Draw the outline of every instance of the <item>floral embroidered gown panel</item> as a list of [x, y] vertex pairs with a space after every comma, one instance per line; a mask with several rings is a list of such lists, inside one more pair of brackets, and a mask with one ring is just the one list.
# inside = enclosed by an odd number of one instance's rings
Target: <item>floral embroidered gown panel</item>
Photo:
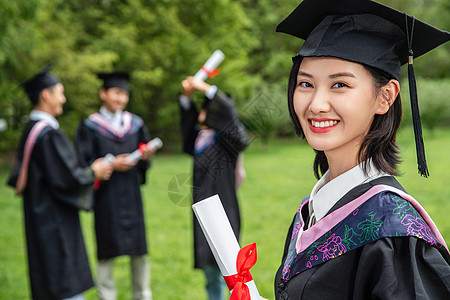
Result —
[[[442, 237], [424, 211], [415, 205], [415, 200], [405, 193], [400, 184], [392, 176], [384, 176], [356, 187], [343, 196], [323, 219], [322, 225], [318, 223], [306, 231], [302, 226], [308, 215], [307, 203], [308, 196], [303, 202], [295, 216], [287, 237], [282, 263], [275, 277], [275, 291], [276, 299], [327, 299], [331, 297], [338, 299], [450, 299], [450, 261], [448, 251]], [[349, 213], [340, 219], [336, 219], [339, 214], [349, 208]]]

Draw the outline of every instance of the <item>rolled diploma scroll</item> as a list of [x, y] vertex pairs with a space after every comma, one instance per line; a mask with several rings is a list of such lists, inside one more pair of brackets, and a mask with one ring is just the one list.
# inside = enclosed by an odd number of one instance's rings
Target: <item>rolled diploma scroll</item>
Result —
[[115, 156], [110, 153], [109, 153], [105, 155], [102, 163], [106, 165], [108, 165], [112, 164], [115, 160]]
[[[205, 236], [223, 276], [228, 276], [237, 274], [236, 262], [240, 247], [230, 224], [218, 195], [214, 195], [192, 205], [193, 210]], [[253, 300], [260, 300], [261, 298], [255, 284], [254, 279], [246, 283], [249, 289], [251, 298]]]
[[215, 50], [213, 53], [205, 63], [202, 68], [195, 74], [194, 77], [203, 81], [208, 77], [208, 74], [202, 69], [203, 68], [210, 72], [217, 68], [218, 65], [223, 61], [225, 56], [223, 52], [220, 50]]
[[[101, 164], [108, 165], [112, 164], [115, 160], [115, 156], [110, 153], [109, 153], [105, 155], [103, 160]], [[94, 184], [94, 189], [98, 189], [100, 185], [101, 180], [99, 179], [97, 179]]]
[[[129, 163], [137, 161], [141, 159], [142, 155], [142, 151], [139, 149], [137, 149], [126, 157], [125, 161]], [[157, 137], [153, 139], [146, 144], [148, 148], [155, 150], [155, 151], [159, 149], [163, 146], [163, 144], [160, 138]]]

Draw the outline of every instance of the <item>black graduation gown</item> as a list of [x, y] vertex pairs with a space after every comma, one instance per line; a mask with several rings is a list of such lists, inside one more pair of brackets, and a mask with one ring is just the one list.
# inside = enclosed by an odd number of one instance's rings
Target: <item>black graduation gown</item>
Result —
[[[186, 110], [181, 107], [181, 129], [183, 141], [183, 152], [194, 156], [193, 177], [193, 199], [194, 203], [214, 195], [218, 194], [222, 202], [223, 206], [237, 239], [239, 239], [240, 227], [241, 222], [238, 201], [235, 188], [236, 184], [235, 171], [238, 154], [245, 149], [249, 141], [244, 127], [239, 120], [235, 109], [232, 100], [219, 90], [213, 100], [205, 100], [210, 102], [205, 124], [216, 131], [216, 141], [200, 153], [195, 153], [194, 146], [199, 130], [197, 125], [198, 111], [191, 100], [190, 110]], [[194, 215], [193, 220], [195, 268], [202, 268], [207, 265], [216, 264], [214, 257], [198, 222]]]
[[[94, 174], [90, 168], [81, 168], [78, 163], [73, 145], [63, 132], [47, 126], [41, 133], [35, 145], [30, 158], [27, 184], [23, 192], [23, 203], [31, 289], [33, 299], [60, 299], [76, 295], [92, 287], [93, 284], [78, 214], [79, 209], [89, 210], [91, 206], [91, 193], [94, 180]], [[24, 144], [32, 127], [36, 122], [32, 121], [27, 124], [17, 151], [17, 161], [7, 183], [15, 188], [23, 155]]]
[[[143, 208], [140, 185], [145, 183], [145, 174], [151, 162], [141, 160], [136, 166], [125, 172], [113, 172], [110, 180], [101, 182], [99, 189], [94, 191], [94, 203], [95, 225], [97, 244], [97, 253], [98, 259], [105, 259], [124, 255], [137, 256], [147, 254], [147, 247]], [[140, 117], [132, 115], [134, 125], [127, 134], [120, 138], [110, 135], [104, 135], [104, 128], [93, 126], [88, 126], [89, 118], [81, 122], [76, 135], [76, 147], [78, 156], [82, 165], [90, 165], [96, 158], [104, 156], [109, 153], [116, 155], [126, 153], [131, 153], [137, 149], [141, 143], [147, 143], [150, 139], [148, 132]]]
[[[291, 277], [285, 284], [282, 278], [283, 268], [293, 230], [291, 225], [287, 238], [282, 263], [275, 276], [275, 293], [276, 299], [405, 299], [450, 299], [450, 270], [448, 253], [442, 252], [435, 247], [416, 237], [403, 237], [383, 238], [343, 254]], [[350, 191], [332, 208], [328, 214], [357, 198], [376, 184], [386, 184], [404, 190], [393, 177], [386, 176], [356, 187]], [[305, 221], [308, 213], [304, 210], [303, 214]]]

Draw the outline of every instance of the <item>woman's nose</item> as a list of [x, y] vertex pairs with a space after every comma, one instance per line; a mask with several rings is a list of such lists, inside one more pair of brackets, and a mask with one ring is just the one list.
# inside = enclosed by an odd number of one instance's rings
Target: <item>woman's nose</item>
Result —
[[329, 112], [331, 108], [330, 99], [330, 95], [326, 90], [322, 89], [317, 89], [314, 93], [311, 100], [310, 106], [309, 108], [312, 113], [317, 114], [323, 113], [325, 112]]

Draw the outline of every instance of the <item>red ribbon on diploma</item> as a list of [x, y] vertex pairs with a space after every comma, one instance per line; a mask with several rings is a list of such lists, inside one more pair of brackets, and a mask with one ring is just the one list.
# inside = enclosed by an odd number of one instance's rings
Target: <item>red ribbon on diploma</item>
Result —
[[95, 190], [99, 189], [101, 181], [102, 180], [98, 179], [94, 182], [94, 187], [93, 185], [94, 190]]
[[228, 276], [224, 276], [225, 281], [230, 291], [232, 290], [230, 300], [250, 300], [250, 294], [248, 286], [245, 283], [253, 280], [249, 270], [255, 264], [257, 260], [256, 243], [252, 243], [240, 249], [237, 257], [236, 264], [238, 273], [233, 275]]
[[201, 70], [202, 70], [207, 74], [209, 78], [213, 78], [214, 77], [220, 73], [220, 70], [219, 69], [215, 69], [211, 71], [207, 70], [203, 65], [201, 68]]
[[138, 149], [138, 150], [141, 154], [141, 156], [144, 152], [144, 151], [148, 149], [148, 145], [145, 143], [140, 143]]

